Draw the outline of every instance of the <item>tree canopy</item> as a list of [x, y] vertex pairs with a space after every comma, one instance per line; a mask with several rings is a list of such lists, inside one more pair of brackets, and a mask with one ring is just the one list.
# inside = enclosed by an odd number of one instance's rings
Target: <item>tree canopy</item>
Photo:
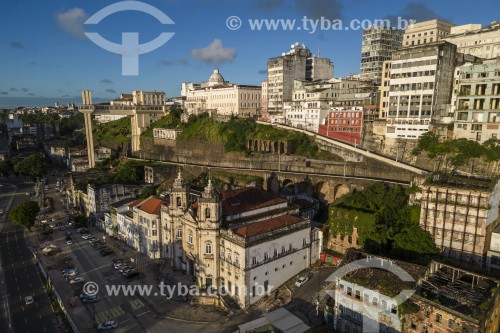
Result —
[[37, 202], [33, 201], [25, 201], [20, 204], [12, 209], [9, 214], [9, 218], [12, 222], [16, 224], [24, 227], [31, 231], [31, 229], [35, 224], [36, 219], [39, 212], [40, 208]]
[[43, 154], [33, 154], [21, 160], [14, 165], [14, 171], [21, 174], [35, 178], [41, 177], [48, 172], [49, 166], [49, 162]]
[[330, 208], [328, 225], [330, 233], [334, 237], [339, 234], [343, 237], [352, 235], [354, 226], [358, 231], [358, 242], [367, 252], [388, 255], [403, 259], [414, 259], [424, 256], [436, 255], [438, 251], [430, 234], [419, 226], [419, 206], [409, 206], [407, 190], [398, 185], [391, 185], [384, 183], [377, 183], [361, 191], [357, 191], [345, 196], [336, 204]]

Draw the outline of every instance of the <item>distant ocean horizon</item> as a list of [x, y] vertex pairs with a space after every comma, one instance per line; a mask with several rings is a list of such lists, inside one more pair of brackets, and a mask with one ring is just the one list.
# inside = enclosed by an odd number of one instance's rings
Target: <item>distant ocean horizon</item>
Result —
[[[68, 98], [56, 97], [16, 97], [0, 96], [0, 109], [12, 109], [18, 107], [45, 107], [49, 106], [53, 107], [57, 102], [61, 105], [68, 105], [69, 103], [73, 103], [76, 105], [80, 105], [82, 101], [80, 97], [77, 96]], [[94, 97], [93, 102], [97, 103], [105, 101], [101, 99], [95, 99]]]

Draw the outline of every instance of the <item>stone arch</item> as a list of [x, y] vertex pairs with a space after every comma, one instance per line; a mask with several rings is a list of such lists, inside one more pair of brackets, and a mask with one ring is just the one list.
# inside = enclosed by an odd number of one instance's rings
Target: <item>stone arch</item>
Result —
[[347, 185], [343, 184], [339, 184], [335, 186], [334, 191], [334, 200], [336, 200], [349, 193], [350, 191], [349, 187]]
[[287, 179], [284, 180], [282, 184], [283, 186], [283, 188], [288, 187], [294, 187], [294, 185], [295, 185], [293, 180], [287, 178]]
[[331, 188], [329, 182], [321, 181], [316, 184], [315, 189], [315, 195], [318, 200], [323, 203], [329, 203], [334, 201], [335, 199], [334, 192]]

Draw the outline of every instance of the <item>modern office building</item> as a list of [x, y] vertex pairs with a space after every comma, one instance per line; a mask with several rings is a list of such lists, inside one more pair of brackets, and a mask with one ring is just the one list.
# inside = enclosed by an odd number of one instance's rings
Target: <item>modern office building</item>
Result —
[[321, 80], [327, 80], [333, 77], [333, 64], [330, 59], [317, 57], [312, 54], [309, 49], [299, 43], [291, 44], [291, 50], [278, 57], [268, 59], [268, 112], [272, 115], [282, 115], [284, 103], [292, 100], [293, 80], [306, 80], [310, 81]]
[[442, 41], [424, 45], [407, 47], [393, 53], [391, 62], [389, 88], [389, 108], [387, 112], [387, 127], [386, 138], [391, 139], [401, 138], [406, 139], [418, 139], [420, 135], [430, 130], [432, 117], [448, 113], [452, 90], [452, 84], [457, 57], [456, 46], [447, 42]]
[[380, 84], [382, 78], [383, 62], [391, 59], [392, 53], [400, 48], [401, 48], [403, 35], [404, 31], [402, 30], [378, 26], [372, 26], [363, 31], [362, 42], [360, 76], [363, 79], [372, 79], [376, 84]]
[[403, 40], [403, 47], [408, 47], [422, 45], [435, 42], [447, 37], [450, 33], [454, 25], [445, 21], [437, 19], [431, 20], [415, 23], [407, 28], [404, 33]]
[[391, 62], [392, 61], [388, 60], [384, 62], [382, 68], [382, 79], [379, 88], [380, 97], [379, 112], [379, 119], [386, 119], [389, 107], [389, 102], [390, 80], [390, 74]]
[[455, 117], [455, 121], [453, 134], [455, 138], [464, 138], [482, 143], [490, 139], [498, 139], [500, 136], [500, 58], [485, 61], [475, 64], [469, 63], [458, 67], [458, 82], [456, 91]]

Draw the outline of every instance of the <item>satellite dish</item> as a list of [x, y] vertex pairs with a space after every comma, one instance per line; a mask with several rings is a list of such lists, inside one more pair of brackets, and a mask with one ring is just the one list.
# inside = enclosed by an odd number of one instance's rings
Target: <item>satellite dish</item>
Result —
[[285, 56], [287, 54], [284, 52], [283, 51], [282, 56]]
[[294, 44], [291, 44], [290, 48], [291, 47], [292, 50], [295, 46]]

